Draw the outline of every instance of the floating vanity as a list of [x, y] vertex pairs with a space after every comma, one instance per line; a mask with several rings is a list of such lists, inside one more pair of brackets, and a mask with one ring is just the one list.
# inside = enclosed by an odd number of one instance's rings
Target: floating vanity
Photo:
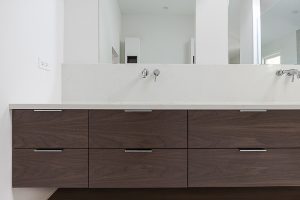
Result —
[[237, 106], [231, 105], [115, 105], [62, 105], [11, 105], [13, 128], [13, 187], [46, 187], [69, 188], [125, 188], [129, 189], [150, 188], [230, 188], [252, 187], [256, 188], [267, 187], [287, 187], [300, 186], [300, 106], [268, 105]]

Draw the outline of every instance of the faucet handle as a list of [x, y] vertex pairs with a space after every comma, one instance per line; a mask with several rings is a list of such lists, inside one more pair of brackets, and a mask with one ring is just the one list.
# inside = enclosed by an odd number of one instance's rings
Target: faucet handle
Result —
[[284, 74], [284, 70], [281, 69], [281, 70], [276, 71], [276, 75], [278, 76], [282, 76]]
[[292, 76], [292, 82], [294, 82], [296, 74], [298, 78], [299, 72], [297, 69], [290, 69], [292, 70], [288, 70], [287, 74], [288, 76]]
[[159, 69], [155, 69], [153, 72], [153, 73], [155, 77], [155, 83], [157, 78], [160, 74], [160, 70]]

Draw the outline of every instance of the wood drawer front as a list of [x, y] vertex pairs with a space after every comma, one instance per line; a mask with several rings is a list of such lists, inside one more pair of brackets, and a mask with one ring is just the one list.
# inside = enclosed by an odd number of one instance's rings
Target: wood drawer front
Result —
[[89, 185], [93, 188], [172, 188], [187, 187], [187, 150], [169, 149], [153, 150], [153, 153], [127, 153], [120, 149], [108, 150], [100, 150], [94, 149], [90, 150], [89, 179]]
[[189, 179], [189, 187], [265, 187], [288, 186], [300, 186], [300, 149], [277, 149], [269, 150], [266, 152], [241, 152], [238, 150], [223, 149], [215, 150], [199, 150], [194, 149], [189, 151]]
[[45, 112], [35, 112], [32, 110], [13, 110], [13, 147], [16, 148], [88, 148], [88, 111], [80, 110], [64, 110], [60, 112], [51, 111]]
[[119, 110], [115, 111], [107, 111], [104, 110], [100, 111], [90, 111], [90, 147], [93, 148], [187, 148], [187, 111], [163, 111], [141, 112], [127, 112]]
[[31, 149], [14, 149], [13, 152], [13, 187], [48, 187], [71, 188], [84, 188], [88, 187], [88, 150], [75, 149], [69, 150], [64, 150], [61, 152], [35, 152]]
[[279, 111], [257, 112], [224, 111], [189, 111], [189, 148], [291, 148], [289, 147], [296, 148], [300, 147], [300, 111]]

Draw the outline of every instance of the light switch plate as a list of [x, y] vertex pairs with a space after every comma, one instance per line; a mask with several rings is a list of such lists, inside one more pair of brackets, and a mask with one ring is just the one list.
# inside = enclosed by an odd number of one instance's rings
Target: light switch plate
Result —
[[49, 63], [43, 60], [39, 57], [38, 58], [38, 66], [39, 68], [44, 70], [47, 71], [51, 71], [52, 69], [49, 64]]

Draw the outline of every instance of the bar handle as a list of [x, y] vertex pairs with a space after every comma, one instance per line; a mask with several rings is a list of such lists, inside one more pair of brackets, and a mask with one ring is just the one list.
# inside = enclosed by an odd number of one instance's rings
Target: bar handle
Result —
[[240, 110], [240, 112], [266, 112], [269, 110], [263, 109], [244, 109]]
[[151, 149], [125, 149], [124, 152], [127, 153], [151, 153], [154, 151]]
[[32, 111], [37, 112], [61, 112], [64, 110], [56, 109], [55, 110], [51, 109], [47, 110], [49, 109], [36, 109]]
[[37, 153], [62, 153], [63, 151], [63, 149], [34, 149], [33, 151]]
[[124, 110], [124, 112], [129, 113], [148, 113], [153, 111], [149, 109], [126, 109], [128, 110]]
[[239, 149], [240, 152], [266, 152], [269, 150], [265, 149]]

